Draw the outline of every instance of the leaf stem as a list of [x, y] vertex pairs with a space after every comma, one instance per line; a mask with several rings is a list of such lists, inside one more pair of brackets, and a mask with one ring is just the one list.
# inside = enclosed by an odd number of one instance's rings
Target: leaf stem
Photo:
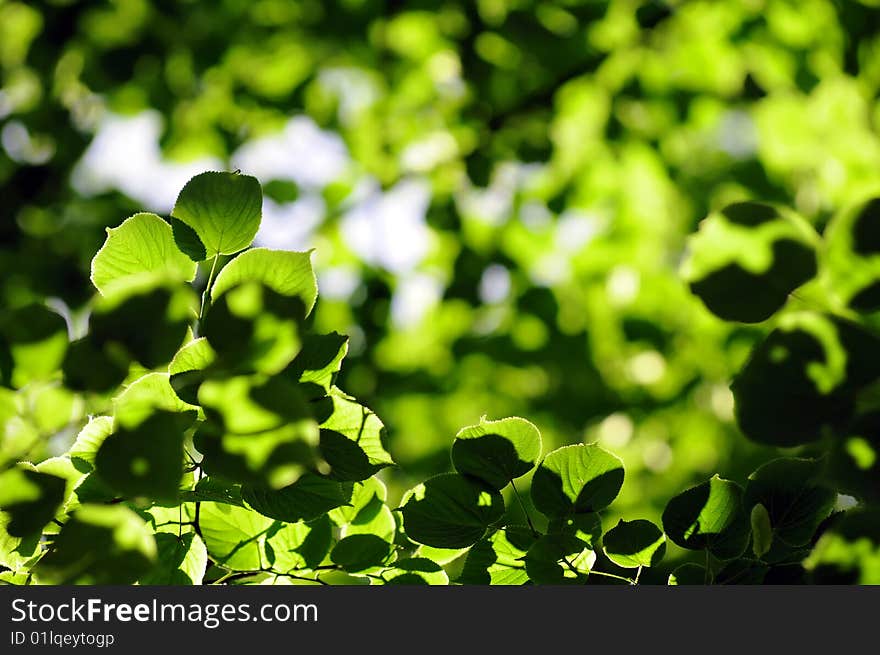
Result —
[[201, 323], [208, 305], [210, 304], [209, 297], [210, 292], [213, 282], [219, 257], [219, 252], [214, 258], [206, 285], [202, 296], [198, 320], [200, 325]]
[[635, 584], [638, 581], [627, 577], [601, 571], [595, 570], [590, 570], [588, 575], [596, 575], [610, 578], [618, 580], [623, 581], [631, 585]]
[[525, 505], [518, 491], [512, 478], [511, 477], [510, 483], [521, 508], [524, 514], [529, 527], [531, 531], [534, 536], [540, 536], [540, 534], [535, 528]]
[[[193, 524], [194, 530], [199, 537], [203, 539], [203, 537], [200, 525], [200, 512], [201, 502], [196, 500], [195, 505]], [[201, 475], [199, 477], [201, 480]], [[201, 473], [201, 469], [199, 472]]]

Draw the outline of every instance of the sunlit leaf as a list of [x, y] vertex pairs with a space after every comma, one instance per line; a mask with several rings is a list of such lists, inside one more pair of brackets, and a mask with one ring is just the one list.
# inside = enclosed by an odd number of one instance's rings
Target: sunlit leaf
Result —
[[288, 366], [301, 349], [301, 324], [305, 315], [304, 306], [299, 298], [283, 296], [257, 282], [246, 282], [227, 291], [213, 302], [204, 319], [202, 333], [206, 338], [217, 359], [232, 369], [273, 374], [278, 373]]
[[[221, 254], [234, 254], [250, 245], [260, 225], [262, 206], [262, 191], [256, 178], [246, 175], [221, 172], [205, 172], [190, 179], [180, 192], [172, 212], [172, 216], [192, 228], [205, 248], [206, 259]], [[190, 257], [194, 253], [192, 245], [183, 244]]]
[[313, 520], [333, 509], [348, 503], [351, 497], [351, 486], [311, 473], [305, 473], [296, 482], [277, 490], [266, 487], [247, 485], [242, 486], [242, 497], [248, 506], [267, 517], [290, 523]]
[[379, 566], [385, 562], [390, 555], [391, 549], [391, 544], [375, 535], [367, 534], [356, 534], [344, 538], [335, 545], [330, 554], [331, 560], [346, 571], [354, 573]]
[[294, 523], [276, 523], [269, 531], [264, 545], [268, 564], [274, 571], [289, 572], [301, 569], [313, 569], [321, 564], [330, 551], [332, 540], [332, 524], [325, 515], [318, 519], [307, 523], [302, 521]]
[[91, 280], [98, 290], [104, 293], [115, 284], [130, 278], [150, 275], [188, 282], [195, 278], [196, 264], [176, 247], [170, 225], [157, 215], [148, 213], [138, 213], [128, 218], [116, 228], [108, 228], [105, 243], [92, 260], [91, 269]]
[[501, 489], [506, 486], [513, 480], [529, 472], [536, 464], [541, 455], [542, 445], [540, 433], [534, 425], [524, 419], [513, 417], [490, 422], [483, 417], [478, 425], [463, 428], [457, 435], [452, 447], [452, 461], [457, 471], [462, 474], [478, 478], [496, 489]]
[[772, 547], [765, 557], [773, 559], [775, 555], [809, 543], [821, 522], [831, 513], [837, 494], [821, 481], [821, 462], [807, 459], [780, 458], [763, 465], [750, 475], [743, 498], [744, 509], [749, 513], [759, 503], [766, 508], [772, 530]]
[[668, 502], [662, 516], [663, 528], [669, 539], [681, 547], [696, 550], [706, 549], [720, 559], [732, 559], [740, 556], [746, 549], [749, 537], [749, 520], [743, 505], [743, 489], [736, 483], [716, 476], [679, 494]]
[[524, 560], [529, 580], [537, 584], [582, 584], [589, 574], [596, 559], [596, 553], [577, 538], [563, 535], [546, 535], [537, 539], [527, 551]]
[[536, 471], [532, 479], [531, 496], [536, 508], [549, 517], [560, 517], [573, 513], [595, 512], [607, 507], [617, 496], [623, 483], [624, 475], [623, 464], [619, 458], [595, 444], [577, 444], [558, 449], [548, 454]]
[[625, 568], [651, 567], [656, 565], [662, 560], [666, 550], [666, 537], [660, 529], [648, 520], [639, 519], [632, 521], [621, 521], [603, 536], [603, 550], [608, 558], [616, 565]]
[[393, 566], [381, 571], [381, 582], [371, 578], [371, 584], [410, 585], [445, 585], [449, 584], [448, 576], [442, 567], [429, 559], [418, 557], [402, 559], [395, 561]]
[[772, 527], [769, 515], [766, 508], [759, 503], [753, 506], [750, 515], [750, 519], [752, 534], [752, 542], [754, 555], [759, 559], [770, 550], [772, 543]]
[[175, 393], [170, 384], [169, 374], [154, 372], [145, 375], [139, 378], [126, 387], [123, 392], [114, 398], [114, 418], [117, 425], [130, 428], [137, 426], [157, 410], [180, 413], [197, 410], [195, 406], [182, 401]]
[[328, 397], [332, 404], [332, 412], [320, 425], [320, 444], [321, 452], [331, 468], [330, 476], [343, 481], [360, 481], [368, 478], [380, 470], [394, 463], [384, 444], [385, 434], [384, 424], [370, 409], [358, 403], [351, 397], [333, 387]]
[[34, 571], [45, 584], [131, 584], [150, 569], [157, 558], [156, 543], [145, 522], [135, 513], [121, 505], [109, 506], [83, 505], [67, 521], [55, 539], [49, 552], [41, 558]]
[[198, 404], [198, 387], [204, 379], [204, 371], [215, 361], [217, 356], [211, 347], [206, 338], [202, 337], [189, 342], [177, 352], [169, 365], [170, 383], [174, 391], [183, 401], [193, 404]]
[[158, 532], [155, 536], [157, 551], [157, 561], [153, 569], [137, 581], [142, 585], [201, 585], [208, 560], [208, 554], [205, 545], [200, 537], [194, 531], [185, 532], [179, 536], [176, 532]]
[[209, 554], [217, 563], [226, 568], [239, 571], [259, 570], [268, 564], [263, 547], [274, 521], [254, 511], [244, 508], [222, 503], [201, 503], [200, 518], [201, 533]]
[[79, 433], [69, 451], [69, 455], [74, 465], [83, 472], [91, 471], [94, 466], [95, 456], [101, 444], [113, 431], [113, 418], [109, 416], [96, 416], [89, 420]]
[[416, 542], [440, 548], [461, 548], [470, 546], [478, 541], [491, 525], [500, 520], [504, 512], [504, 500], [496, 490], [457, 474], [444, 474], [429, 479], [407, 492], [402, 503], [402, 512], [404, 528], [408, 537]]
[[670, 574], [668, 578], [668, 585], [673, 586], [698, 585], [705, 585], [709, 583], [709, 578], [706, 570], [704, 566], [692, 563], [686, 563], [675, 568]]
[[333, 332], [328, 334], [311, 334], [304, 337], [301, 350], [284, 372], [304, 383], [313, 383], [323, 388], [325, 392], [330, 392], [343, 360], [348, 351], [348, 337]]
[[525, 566], [525, 555], [538, 538], [528, 527], [513, 525], [496, 531], [487, 538], [476, 543], [469, 550], [458, 582], [466, 584], [524, 585], [529, 579]]
[[214, 300], [230, 289], [246, 282], [259, 282], [281, 296], [295, 296], [302, 300], [306, 313], [310, 312], [315, 303], [318, 291], [316, 278], [311, 265], [311, 252], [295, 252], [253, 248], [237, 256], [224, 267], [217, 277], [212, 287], [211, 293]]

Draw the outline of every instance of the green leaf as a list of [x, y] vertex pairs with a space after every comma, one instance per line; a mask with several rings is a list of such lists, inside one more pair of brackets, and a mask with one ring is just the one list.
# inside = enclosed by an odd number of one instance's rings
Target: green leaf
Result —
[[[62, 500], [55, 516], [59, 522], [65, 520], [67, 515], [71, 510], [71, 502], [75, 489], [85, 476], [74, 464], [69, 457], [63, 455], [48, 458], [38, 463], [34, 468], [36, 472], [53, 476], [64, 480], [65, 484], [62, 495]], [[43, 534], [56, 534], [59, 526], [55, 523], [48, 523], [43, 530]]]
[[504, 513], [504, 502], [500, 493], [490, 487], [457, 474], [450, 473], [433, 477], [405, 493], [401, 510], [406, 535], [415, 542], [440, 548], [462, 548], [470, 546], [478, 541], [489, 527], [501, 519]]
[[171, 221], [172, 232], [176, 247], [191, 260], [196, 263], [204, 261], [208, 258], [207, 250], [195, 230], [182, 221], [177, 219], [172, 216]]
[[114, 418], [117, 425], [127, 428], [134, 428], [158, 410], [173, 413], [181, 413], [190, 412], [189, 416], [194, 419], [192, 412], [198, 408], [181, 400], [175, 393], [170, 384], [170, 377], [168, 373], [153, 372], [140, 377], [125, 388], [123, 392], [114, 398]]
[[185, 430], [189, 428], [195, 419], [195, 411], [183, 413], [158, 410], [133, 428], [116, 426], [113, 433], [104, 440], [95, 456], [95, 471], [105, 483], [124, 496], [129, 497], [143, 496], [161, 500], [176, 500], [183, 474], [184, 458], [183, 443]]
[[65, 496], [66, 483], [63, 478], [19, 466], [0, 473], [0, 509], [11, 517], [4, 530], [12, 537], [24, 538], [40, 533], [45, 525], [53, 519]]
[[737, 421], [743, 433], [753, 441], [783, 447], [798, 445], [817, 440], [826, 432], [840, 429], [848, 423], [853, 413], [856, 391], [877, 377], [880, 372], [880, 340], [856, 324], [833, 317], [807, 311], [782, 317], [780, 323], [754, 351], [731, 385], [734, 397]]
[[462, 571], [457, 581], [464, 584], [521, 585], [529, 581], [524, 559], [528, 550], [535, 542], [537, 538], [528, 527], [512, 525], [496, 531], [487, 538], [481, 540], [472, 546], [468, 552]]
[[340, 534], [344, 536], [356, 534], [373, 534], [388, 541], [393, 540], [396, 530], [396, 522], [390, 509], [385, 503], [387, 496], [387, 491], [384, 484], [377, 478], [373, 477], [354, 484], [350, 504], [331, 510], [329, 516], [340, 529]]
[[424, 558], [443, 566], [450, 564], [454, 562], [469, 552], [469, 548], [455, 548], [451, 549], [443, 548], [437, 548], [420, 544], [413, 553], [414, 557]]
[[203, 321], [203, 334], [216, 354], [218, 362], [228, 368], [274, 374], [283, 371], [301, 350], [301, 327], [305, 314], [304, 305], [298, 297], [283, 296], [258, 282], [246, 282], [227, 291], [212, 303]]
[[74, 465], [81, 471], [85, 473], [93, 470], [95, 456], [101, 444], [113, 431], [113, 418], [109, 416], [97, 416], [90, 419], [78, 434], [69, 451], [69, 455]]
[[0, 586], [7, 585], [22, 586], [28, 584], [30, 576], [28, 572], [16, 572], [12, 570], [0, 571]]
[[54, 585], [71, 584], [105, 585], [110, 584], [131, 584], [151, 569], [157, 558], [156, 542], [145, 522], [131, 510], [121, 505], [107, 506], [83, 505], [69, 518], [55, 539], [49, 552], [43, 556], [34, 568], [34, 572], [41, 582]]
[[878, 245], [878, 226], [880, 222], [880, 198], [873, 197], [844, 208], [830, 220], [824, 233], [826, 245], [823, 262], [828, 280], [828, 290], [841, 304], [861, 312], [873, 312], [880, 309], [880, 249]]
[[274, 488], [286, 486], [296, 479], [305, 468], [317, 464], [318, 427], [297, 387], [282, 377], [256, 375], [209, 379], [200, 386], [199, 399], [207, 418], [193, 437], [196, 449], [205, 456], [204, 469], [210, 475], [220, 475], [238, 483], [266, 484]]
[[85, 474], [75, 486], [73, 495], [68, 501], [64, 510], [72, 511], [84, 504], [92, 504], [109, 503], [118, 501], [117, 495], [114, 490], [107, 485], [94, 471]]
[[[207, 259], [222, 254], [227, 255], [236, 253], [246, 248], [252, 243], [261, 222], [262, 194], [260, 185], [256, 178], [242, 174], [219, 172], [205, 172], [190, 179], [180, 192], [172, 212], [172, 216], [192, 228], [205, 250]], [[195, 252], [188, 238], [180, 247], [191, 255]]]
[[41, 535], [38, 531], [25, 538], [15, 537], [8, 533], [8, 525], [12, 518], [7, 512], [0, 511], [0, 565], [15, 571], [21, 571], [28, 570], [33, 559], [40, 554]]
[[280, 295], [297, 297], [301, 299], [308, 315], [314, 305], [318, 294], [317, 281], [311, 265], [311, 251], [299, 252], [272, 250], [265, 248], [253, 248], [237, 256], [224, 267], [216, 278], [211, 291], [212, 299], [216, 299], [229, 290], [245, 282], [259, 282]]
[[557, 517], [550, 520], [547, 530], [549, 534], [560, 534], [574, 537], [582, 541], [592, 548], [597, 544], [599, 539], [602, 535], [602, 525], [600, 515], [594, 512], [568, 515], [563, 517]]
[[168, 371], [170, 375], [169, 382], [174, 391], [181, 400], [194, 405], [198, 403], [198, 393], [199, 387], [205, 378], [205, 371], [213, 364], [217, 357], [206, 338], [202, 337], [189, 342], [177, 352], [169, 365]]
[[759, 559], [765, 555], [771, 548], [773, 536], [772, 531], [772, 527], [769, 514], [764, 505], [757, 503], [752, 509], [750, 515], [750, 519], [753, 543], [752, 543], [754, 555]]
[[196, 316], [198, 301], [190, 286], [120, 285], [113, 286], [113, 292], [97, 300], [89, 320], [90, 336], [97, 348], [113, 347], [122, 348], [127, 355], [149, 369], [154, 369], [169, 363], [186, 338], [191, 322]]
[[682, 272], [692, 290], [715, 315], [725, 320], [753, 323], [764, 321], [784, 305], [790, 293], [817, 273], [815, 248], [820, 240], [808, 223], [789, 210], [755, 202], [741, 202], [729, 205], [719, 212], [712, 213], [700, 223], [699, 231], [689, 239], [689, 255]]
[[696, 585], [707, 585], [709, 580], [707, 572], [704, 566], [693, 563], [686, 563], [675, 568], [670, 574], [668, 580], [668, 585], [673, 586]]
[[286, 573], [302, 569], [314, 569], [322, 563], [330, 550], [332, 539], [332, 524], [325, 515], [311, 522], [284, 523], [276, 523], [269, 532], [265, 544], [265, 549], [269, 566], [275, 571]]
[[648, 520], [638, 519], [633, 521], [620, 520], [616, 526], [607, 532], [603, 538], [603, 549], [606, 555], [613, 563], [622, 568], [634, 568], [654, 566], [662, 560], [666, 549], [666, 537], [660, 529]]
[[20, 388], [35, 380], [46, 380], [54, 376], [64, 359], [68, 346], [68, 332], [67, 325], [63, 317], [42, 304], [35, 303], [9, 311], [4, 311], [0, 323], [0, 340], [8, 351], [11, 366], [10, 370], [5, 371], [0, 366], [0, 383]]
[[179, 495], [180, 501], [195, 502], [213, 502], [229, 504], [244, 508], [244, 503], [241, 498], [240, 486], [221, 478], [213, 478], [209, 476], [203, 476], [196, 484], [195, 488], [191, 490], [182, 490]]
[[193, 261], [179, 250], [175, 244], [171, 226], [158, 216], [150, 213], [139, 213], [127, 218], [118, 228], [108, 228], [106, 241], [91, 262], [91, 280], [100, 293], [105, 293], [115, 284], [128, 282], [132, 277], [154, 276], [171, 280], [189, 282], [194, 279], [197, 267]]
[[209, 554], [213, 560], [227, 569], [239, 571], [259, 570], [268, 564], [264, 554], [264, 545], [268, 533], [276, 522], [252, 510], [223, 503], [203, 502], [201, 506], [199, 523], [202, 535]]
[[355, 483], [352, 487], [352, 493], [349, 503], [330, 511], [329, 515], [336, 525], [341, 527], [354, 522], [364, 522], [372, 519], [387, 499], [387, 489], [385, 484], [375, 476], [363, 481]]
[[389, 557], [391, 553], [391, 544], [375, 535], [369, 534], [356, 534], [344, 538], [336, 544], [330, 554], [331, 561], [339, 566], [344, 570], [351, 573], [355, 573], [382, 565]]
[[536, 427], [525, 419], [514, 417], [493, 421], [486, 420], [484, 416], [478, 425], [463, 428], [456, 436], [452, 446], [452, 462], [459, 473], [479, 478], [487, 484], [499, 490], [508, 485], [512, 480], [525, 474], [533, 469], [541, 455], [542, 445], [540, 433]]
[[764, 464], [749, 476], [743, 499], [744, 508], [749, 512], [759, 503], [766, 508], [772, 530], [772, 548], [764, 558], [772, 562], [780, 552], [786, 552], [809, 543], [821, 522], [831, 513], [838, 495], [821, 481], [822, 463], [816, 460], [792, 458], [780, 458]]
[[810, 571], [813, 581], [818, 584], [880, 585], [880, 509], [875, 505], [855, 508], [846, 512], [820, 537], [812, 551], [804, 563], [805, 568]]
[[[385, 584], [394, 585], [449, 585], [449, 577], [440, 565], [426, 558], [414, 557], [397, 560], [393, 566], [382, 571], [381, 577]], [[381, 584], [381, 582], [371, 578], [371, 584]]]
[[198, 404], [199, 387], [205, 378], [205, 372], [218, 357], [206, 338], [202, 337], [198, 339], [194, 339], [178, 350], [168, 367], [169, 379], [171, 387], [180, 399], [187, 403], [194, 405]]
[[351, 397], [334, 387], [328, 397], [332, 404], [332, 413], [320, 425], [320, 447], [323, 457], [331, 467], [330, 476], [341, 481], [361, 481], [370, 477], [383, 468], [395, 464], [384, 446], [385, 431], [384, 424], [370, 409], [358, 403]]
[[174, 532], [160, 532], [155, 535], [157, 550], [157, 562], [153, 569], [139, 579], [139, 585], [201, 585], [208, 562], [208, 555], [206, 547], [201, 538], [194, 532], [185, 532], [179, 536]]
[[[715, 575], [712, 583], [718, 585], [755, 585], [764, 583], [765, 578], [771, 569], [769, 566], [751, 559], [738, 559], [729, 562], [719, 571]], [[785, 567], [794, 572], [794, 567]]]
[[279, 204], [290, 203], [294, 202], [300, 197], [299, 189], [296, 183], [290, 180], [272, 179], [264, 187], [265, 194]]
[[292, 484], [278, 490], [254, 485], [243, 485], [242, 490], [242, 498], [251, 508], [265, 516], [289, 523], [314, 520], [331, 510], [348, 503], [351, 497], [351, 485], [347, 485], [316, 474], [307, 472]]
[[596, 553], [577, 538], [563, 535], [544, 535], [537, 539], [529, 549], [524, 558], [527, 573], [532, 583], [539, 584], [580, 584], [584, 582], [596, 560]]
[[67, 388], [77, 391], [92, 391], [102, 393], [111, 391], [124, 381], [129, 369], [129, 362], [125, 354], [105, 344], [96, 343], [94, 338], [88, 336], [70, 343], [62, 367], [64, 383]]
[[548, 454], [536, 471], [532, 479], [531, 494], [534, 507], [550, 518], [560, 517], [573, 513], [595, 512], [607, 507], [618, 495], [624, 479], [623, 463], [618, 457], [594, 444], [576, 444], [560, 448]]
[[749, 520], [742, 503], [743, 491], [739, 485], [716, 475], [709, 480], [685, 491], [671, 499], [667, 504], [662, 516], [663, 529], [670, 540], [684, 548], [696, 550], [706, 549], [720, 559], [732, 559], [741, 556], [748, 544], [749, 534]]
[[40, 434], [32, 422], [22, 415], [20, 411], [20, 395], [12, 390], [0, 386], [0, 430], [0, 466], [5, 466], [13, 463], [21, 458], [23, 453], [30, 452], [40, 438]]
[[19, 396], [23, 404], [28, 407], [31, 419], [34, 425], [42, 434], [53, 435], [63, 430], [73, 423], [79, 421], [83, 406], [81, 398], [76, 394], [65, 388], [57, 381], [50, 382], [32, 382], [26, 388], [19, 390]]
[[325, 393], [329, 393], [341, 366], [342, 362], [348, 351], [348, 337], [333, 332], [328, 334], [311, 334], [304, 337], [301, 351], [297, 355], [285, 371], [287, 375], [303, 383], [312, 383], [318, 385], [324, 389]]

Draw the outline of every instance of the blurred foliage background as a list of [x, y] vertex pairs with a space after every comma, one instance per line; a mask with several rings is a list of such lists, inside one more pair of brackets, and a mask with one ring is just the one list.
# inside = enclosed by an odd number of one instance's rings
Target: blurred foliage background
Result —
[[[45, 298], [66, 317], [72, 337], [80, 336], [91, 288], [88, 264], [111, 227], [141, 209], [167, 215], [180, 188], [195, 172], [238, 169], [259, 178], [267, 195], [258, 246], [314, 251], [320, 291], [314, 327], [351, 335], [351, 351], [338, 385], [375, 410], [387, 425], [388, 447], [400, 467], [386, 473], [396, 492], [449, 467], [448, 448], [457, 429], [487, 416], [522, 415], [542, 429], [546, 451], [566, 443], [598, 441], [624, 458], [628, 478], [614, 511], [656, 520], [669, 497], [714, 473], [739, 480], [777, 451], [747, 442], [734, 425], [729, 382], [764, 329], [721, 322], [692, 296], [678, 274], [686, 237], [707, 213], [733, 201], [752, 198], [788, 204], [819, 228], [849, 199], [876, 187], [880, 162], [880, 8], [878, 0], [738, 0], [718, 1], [562, 0], [395, 1], [363, 0], [72, 1], [0, 2], [0, 303], [8, 310]], [[64, 449], [85, 421], [89, 408], [57, 388], [34, 398], [33, 421], [52, 438], [47, 455]]]

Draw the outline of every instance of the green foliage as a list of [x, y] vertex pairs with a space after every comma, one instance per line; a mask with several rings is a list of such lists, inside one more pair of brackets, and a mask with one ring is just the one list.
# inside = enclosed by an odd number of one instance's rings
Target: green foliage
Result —
[[[523, 418], [486, 419], [445, 436], [451, 467], [400, 494], [392, 474], [396, 464], [386, 425], [368, 405], [342, 390], [364, 372], [362, 359], [350, 357], [348, 337], [318, 329], [320, 306], [311, 253], [250, 248], [260, 225], [262, 194], [257, 179], [238, 173], [205, 173], [192, 179], [180, 193], [170, 220], [140, 212], [110, 231], [92, 261], [93, 297], [75, 329], [43, 302], [23, 303], [0, 320], [0, 414], [3, 424], [0, 470], [0, 563], [4, 581], [23, 584], [210, 584], [291, 581], [320, 584], [741, 584], [839, 581], [876, 584], [878, 567], [877, 464], [880, 362], [874, 300], [877, 199], [867, 199], [838, 212], [821, 233], [785, 206], [741, 201], [711, 212], [691, 243], [684, 279], [709, 310], [724, 320], [761, 324], [744, 333], [706, 327], [733, 342], [746, 333], [737, 363], [729, 365], [734, 416], [743, 435], [763, 448], [750, 450], [749, 465], [692, 486], [695, 471], [713, 468], [703, 461], [669, 493], [658, 494], [646, 518], [630, 519], [632, 453], [627, 450], [633, 426], [623, 410], [661, 415], [701, 380], [701, 363], [690, 362], [675, 382], [654, 376], [666, 360], [655, 350], [638, 349], [607, 403], [619, 410], [563, 447]], [[580, 345], [560, 331], [548, 332], [541, 315], [571, 311], [535, 289], [520, 298], [513, 316], [516, 354], [565, 362]], [[627, 316], [629, 335], [662, 348], [669, 335], [649, 333], [643, 317]], [[65, 453], [44, 458], [51, 435], [70, 432]], [[643, 420], [640, 428], [662, 445], [666, 423]], [[650, 398], [628, 385], [626, 377], [657, 381]], [[713, 424], [686, 410], [675, 420], [711, 431]], [[640, 459], [659, 468], [666, 451], [660, 446]], [[492, 60], [501, 42], [483, 39], [479, 50]], [[627, 452], [621, 457], [603, 447], [615, 443]], [[568, 402], [565, 411], [578, 415], [578, 403]], [[480, 161], [468, 161], [476, 178]]]

